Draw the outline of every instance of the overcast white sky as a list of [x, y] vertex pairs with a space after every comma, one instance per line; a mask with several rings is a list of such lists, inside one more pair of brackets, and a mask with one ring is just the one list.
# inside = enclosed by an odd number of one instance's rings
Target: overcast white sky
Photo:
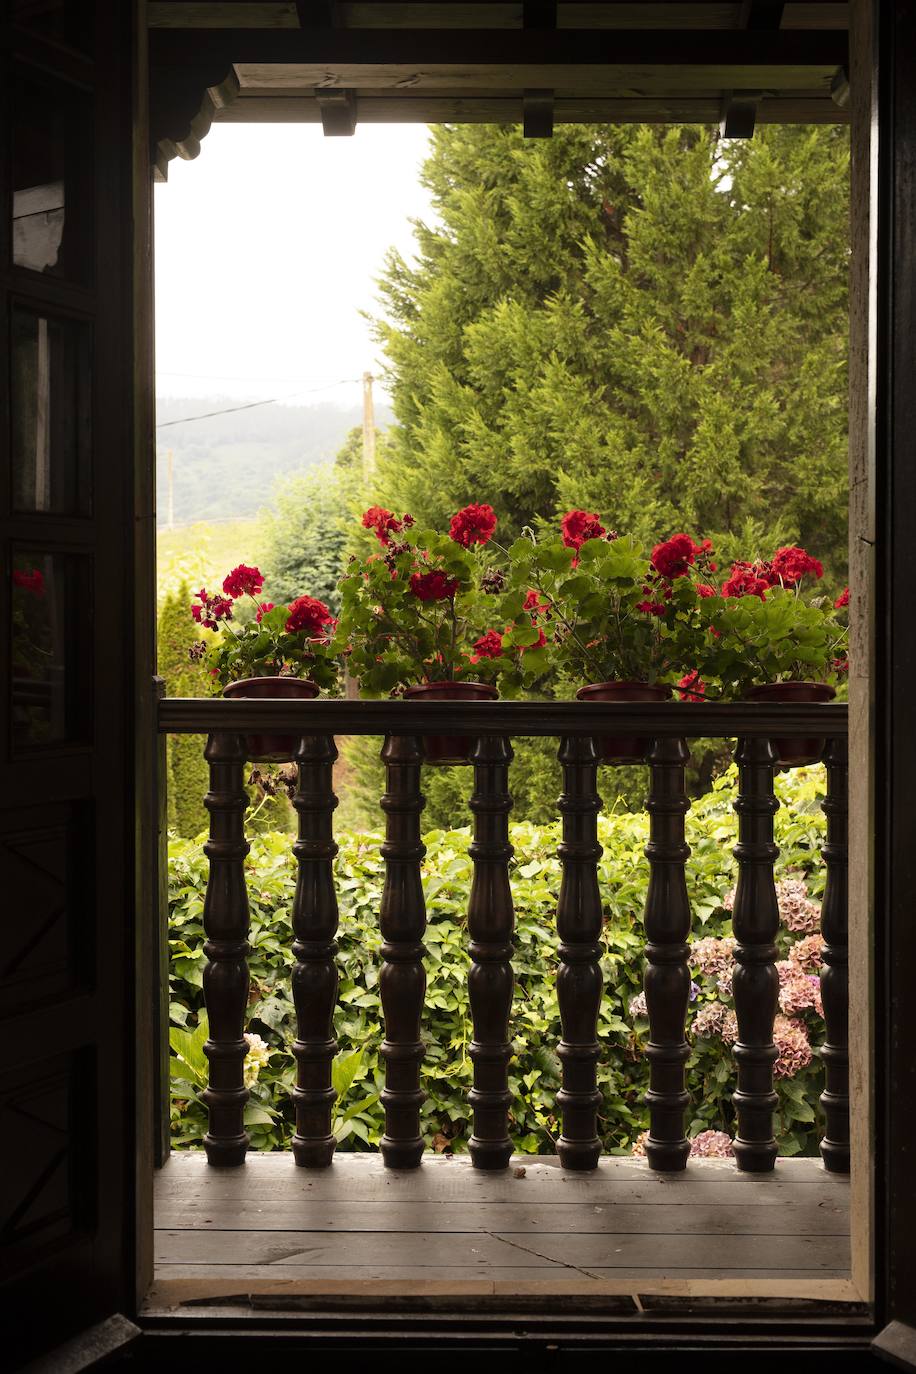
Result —
[[375, 309], [376, 283], [386, 249], [393, 244], [409, 255], [412, 248], [411, 218], [432, 219], [429, 198], [417, 179], [429, 139], [425, 125], [359, 126], [353, 138], [325, 138], [319, 125], [226, 125], [213, 126], [196, 161], [171, 161], [168, 182], [155, 188], [157, 389], [162, 396], [224, 396], [234, 399], [290, 397], [292, 403], [359, 400], [360, 384], [328, 385], [378, 369], [378, 352], [360, 309]]

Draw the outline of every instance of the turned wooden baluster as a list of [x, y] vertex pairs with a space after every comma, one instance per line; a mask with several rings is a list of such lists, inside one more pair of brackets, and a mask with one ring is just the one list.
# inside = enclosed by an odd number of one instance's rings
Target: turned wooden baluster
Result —
[[508, 818], [512, 803], [508, 787], [508, 772], [513, 753], [509, 741], [501, 738], [481, 738], [474, 749], [475, 789], [469, 804], [475, 817], [474, 838], [469, 851], [475, 865], [468, 910], [471, 965], [469, 976], [469, 997], [475, 1034], [469, 1049], [474, 1067], [474, 1082], [467, 1098], [473, 1110], [474, 1132], [468, 1144], [474, 1167], [485, 1169], [506, 1168], [513, 1150], [508, 1131], [508, 1111], [511, 1100], [508, 1084], [508, 1065], [513, 1051], [508, 1032], [513, 990], [512, 941], [514, 914], [508, 867], [513, 851], [508, 839]]
[[822, 1055], [825, 1065], [825, 1089], [820, 1098], [825, 1117], [825, 1134], [820, 1143], [820, 1151], [825, 1167], [831, 1172], [848, 1173], [850, 1168], [848, 1053], [848, 953], [847, 790], [848, 768], [846, 738], [837, 738], [829, 743], [825, 755], [827, 778], [827, 794], [822, 806], [827, 818], [827, 839], [822, 851], [826, 866], [826, 881], [821, 914], [821, 930], [825, 943], [821, 984], [826, 1034]]
[[297, 1165], [316, 1168], [330, 1166], [336, 1143], [330, 1127], [335, 1096], [331, 1075], [337, 1043], [332, 1030], [338, 983], [336, 962], [338, 913], [333, 864], [338, 848], [333, 838], [332, 817], [338, 801], [333, 791], [333, 765], [339, 753], [331, 736], [304, 737], [297, 753], [298, 785], [293, 804], [299, 819], [298, 836], [293, 849], [299, 867], [292, 916], [295, 963], [292, 975], [292, 989], [297, 1018], [297, 1038], [292, 1048], [297, 1064], [297, 1081], [293, 1091], [297, 1128], [292, 1140], [292, 1151]]
[[207, 938], [204, 948], [208, 961], [203, 972], [203, 992], [209, 1020], [209, 1037], [203, 1049], [209, 1062], [209, 1084], [201, 1095], [209, 1113], [209, 1128], [203, 1142], [210, 1165], [229, 1168], [243, 1163], [250, 1140], [244, 1128], [244, 1108], [250, 1094], [244, 1086], [243, 1064], [248, 1048], [244, 1035], [249, 982], [247, 966], [249, 915], [244, 863], [250, 847], [245, 839], [244, 821], [248, 800], [244, 785], [245, 748], [242, 735], [210, 734], [205, 751], [210, 771], [210, 788], [203, 802], [210, 815], [209, 838], [203, 849], [210, 863], [203, 918]]
[[385, 1030], [381, 1053], [386, 1062], [386, 1082], [381, 1097], [385, 1110], [386, 1131], [379, 1145], [386, 1167], [407, 1169], [420, 1166], [424, 1143], [419, 1131], [420, 1109], [426, 1097], [419, 1085], [424, 1046], [419, 1036], [426, 984], [422, 960], [425, 949], [422, 942], [426, 921], [420, 869], [425, 850], [420, 838], [420, 814], [425, 803], [419, 785], [423, 752], [421, 741], [414, 737], [388, 736], [381, 755], [386, 765], [386, 792], [380, 803], [386, 814], [386, 838], [380, 850], [386, 862], [386, 876], [381, 901], [382, 965], [379, 982]]
[[650, 1031], [647, 1053], [650, 1066], [650, 1084], [645, 1100], [650, 1110], [650, 1130], [646, 1145], [647, 1162], [653, 1170], [676, 1171], [684, 1168], [691, 1148], [684, 1129], [684, 1114], [689, 1102], [685, 1081], [685, 1067], [690, 1051], [684, 1034], [690, 989], [688, 938], [692, 921], [684, 866], [691, 852], [685, 841], [685, 817], [690, 805], [685, 791], [685, 766], [690, 756], [684, 739], [655, 739], [649, 752], [650, 788], [646, 804], [650, 819], [650, 838], [645, 850], [651, 868], [644, 917], [647, 942], [644, 984]]
[[563, 869], [557, 908], [557, 924], [560, 940], [557, 988], [562, 1030], [558, 1052], [562, 1065], [562, 1087], [556, 1098], [562, 1114], [562, 1133], [557, 1142], [557, 1152], [564, 1169], [586, 1170], [596, 1168], [602, 1147], [597, 1132], [597, 1110], [601, 1102], [595, 1073], [600, 1052], [597, 1029], [602, 990], [600, 961], [603, 914], [596, 866], [603, 850], [597, 839], [597, 816], [601, 805], [597, 790], [597, 757], [592, 739], [571, 737], [562, 739], [557, 755], [563, 767], [564, 789], [558, 803], [563, 819], [563, 838], [558, 850]]
[[773, 1113], [778, 1101], [773, 1088], [773, 1068], [777, 1055], [772, 1033], [778, 1002], [779, 979], [775, 966], [779, 912], [772, 869], [779, 852], [773, 841], [773, 819], [778, 806], [772, 785], [777, 756], [769, 739], [743, 738], [738, 741], [739, 793], [735, 806], [739, 819], [739, 841], [734, 850], [739, 869], [732, 919], [736, 942], [733, 990], [739, 1035], [734, 1050], [737, 1067], [737, 1089], [733, 1095], [737, 1116], [737, 1135], [733, 1145], [739, 1170], [772, 1171], [778, 1149], [773, 1134]]

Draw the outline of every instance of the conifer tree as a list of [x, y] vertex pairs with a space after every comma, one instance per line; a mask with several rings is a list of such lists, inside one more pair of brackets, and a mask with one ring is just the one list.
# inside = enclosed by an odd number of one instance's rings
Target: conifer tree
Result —
[[[209, 696], [206, 679], [200, 666], [190, 660], [188, 650], [199, 638], [190, 612], [191, 598], [188, 583], [182, 582], [176, 591], [167, 595], [160, 609], [158, 627], [158, 666], [169, 696]], [[207, 814], [202, 800], [208, 789], [208, 769], [203, 754], [203, 741], [195, 735], [177, 735], [167, 738], [168, 823], [180, 836], [193, 837], [207, 827]]]
[[390, 361], [389, 384], [397, 420], [380, 465], [376, 500], [438, 522], [471, 499], [495, 505], [505, 534], [574, 506], [599, 510], [619, 529], [658, 539], [683, 528], [714, 539], [724, 557], [768, 553], [776, 543], [797, 540], [816, 551], [842, 586], [846, 563], [846, 417], [848, 137], [841, 127], [765, 126], [751, 140], [722, 143], [712, 130], [694, 126], [564, 126], [549, 141], [526, 142], [518, 129], [492, 126], [439, 126], [423, 173], [441, 223], [416, 226], [418, 261], [412, 266], [392, 251], [382, 281], [384, 316], [376, 324]]

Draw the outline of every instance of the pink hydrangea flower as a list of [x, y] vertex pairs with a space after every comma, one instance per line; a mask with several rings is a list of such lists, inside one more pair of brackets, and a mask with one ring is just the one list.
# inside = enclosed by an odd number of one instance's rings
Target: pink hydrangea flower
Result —
[[722, 1024], [721, 1037], [726, 1044], [733, 1044], [737, 1042], [739, 1037], [737, 1018], [736, 1013], [732, 1010], [727, 1010]]
[[629, 1011], [631, 1016], [635, 1018], [644, 1018], [648, 1016], [647, 1006], [645, 992], [640, 992], [629, 1002]]
[[823, 1015], [821, 996], [820, 981], [818, 977], [806, 974], [794, 961], [788, 959], [775, 963], [779, 978], [779, 1007], [788, 1016], [794, 1016], [806, 1010], [813, 1010], [819, 1015]]
[[810, 1064], [813, 1055], [804, 1024], [796, 1019], [791, 1019], [783, 1015], [776, 1015], [774, 1027], [774, 1040], [777, 1050], [777, 1058], [774, 1068], [774, 1076], [778, 1078], [792, 1077]]
[[632, 1147], [631, 1152], [632, 1156], [645, 1157], [646, 1153], [646, 1143], [650, 1134], [648, 1130], [644, 1130], [637, 1137]]
[[820, 909], [818, 904], [809, 898], [806, 882], [802, 876], [794, 875], [782, 879], [775, 885], [779, 909], [780, 917], [787, 929], [795, 933], [810, 934], [818, 930], [820, 918]]
[[735, 946], [735, 940], [731, 937], [716, 938], [712, 937], [705, 937], [691, 944], [690, 962], [698, 967], [702, 973], [711, 976], [718, 976], [732, 965]]
[[731, 1138], [726, 1132], [709, 1129], [700, 1133], [691, 1141], [690, 1152], [690, 1157], [701, 1158], [734, 1158], [734, 1152]]
[[700, 1008], [694, 1018], [691, 1029], [694, 1036], [707, 1038], [716, 1035], [721, 1035], [728, 1009], [723, 1003], [715, 1001], [704, 1003]]
[[823, 953], [825, 946], [825, 942], [821, 934], [817, 933], [805, 937], [797, 942], [790, 948], [788, 958], [806, 973], [812, 975], [818, 973], [823, 963]]

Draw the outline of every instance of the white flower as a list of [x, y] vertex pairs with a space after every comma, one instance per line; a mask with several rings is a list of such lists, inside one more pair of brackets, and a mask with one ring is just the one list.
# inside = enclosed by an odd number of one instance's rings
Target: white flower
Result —
[[244, 1037], [249, 1047], [243, 1064], [244, 1086], [249, 1089], [257, 1082], [261, 1069], [267, 1062], [273, 1050], [259, 1035], [252, 1033], [246, 1033]]

